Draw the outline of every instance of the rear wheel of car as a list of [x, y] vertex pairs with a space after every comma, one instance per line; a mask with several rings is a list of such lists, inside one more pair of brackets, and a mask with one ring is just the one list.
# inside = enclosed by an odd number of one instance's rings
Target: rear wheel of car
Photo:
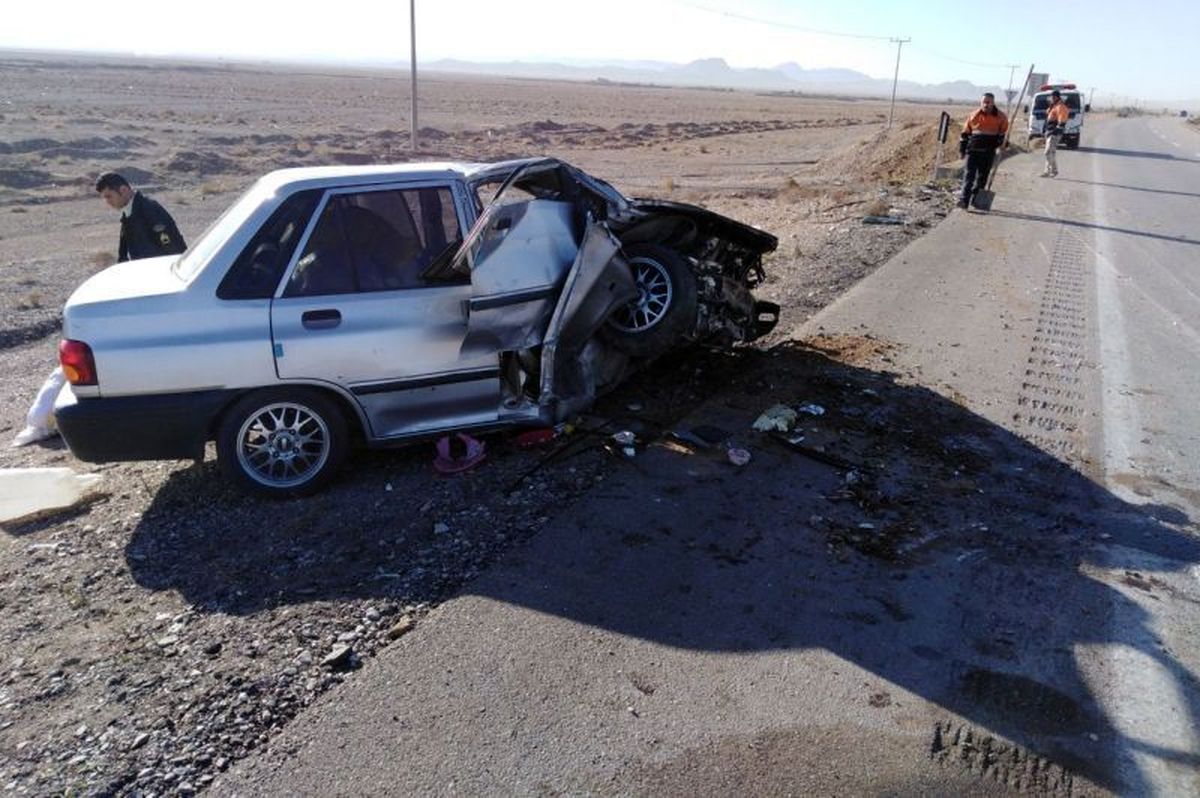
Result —
[[330, 481], [344, 460], [349, 437], [346, 421], [335, 402], [315, 390], [279, 388], [258, 391], [241, 399], [225, 414], [217, 434], [218, 463], [223, 473], [242, 490], [271, 497], [283, 497], [313, 494]]
[[602, 337], [623, 351], [634, 356], [653, 356], [664, 352], [688, 333], [695, 322], [698, 301], [696, 277], [686, 259], [676, 251], [660, 245], [642, 244], [626, 247], [624, 251], [640, 295], [627, 305], [615, 311], [601, 330]]

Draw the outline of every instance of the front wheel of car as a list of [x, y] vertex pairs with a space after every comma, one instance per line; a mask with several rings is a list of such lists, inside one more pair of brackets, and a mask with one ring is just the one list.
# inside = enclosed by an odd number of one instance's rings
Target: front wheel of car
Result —
[[345, 418], [334, 402], [315, 390], [278, 388], [257, 391], [236, 402], [224, 416], [217, 433], [218, 463], [223, 473], [240, 489], [256, 494], [279, 498], [313, 494], [332, 479], [344, 460], [348, 443], [348, 432]]
[[637, 297], [625, 306], [614, 311], [601, 330], [602, 336], [620, 350], [635, 356], [654, 356], [662, 353], [681, 340], [695, 324], [698, 303], [696, 276], [686, 259], [676, 251], [660, 245], [643, 244], [625, 247], [624, 254], [632, 272], [639, 293]]

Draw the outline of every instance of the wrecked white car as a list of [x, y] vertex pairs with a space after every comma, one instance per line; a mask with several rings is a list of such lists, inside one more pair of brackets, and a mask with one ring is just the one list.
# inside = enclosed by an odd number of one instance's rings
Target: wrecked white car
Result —
[[628, 199], [606, 183], [558, 160], [535, 159], [491, 164], [420, 164], [280, 170], [261, 178], [182, 256], [119, 263], [87, 280], [66, 303], [60, 359], [70, 384], [56, 405], [56, 423], [74, 454], [85, 461], [202, 458], [206, 441], [215, 440], [220, 467], [239, 487], [272, 495], [310, 494], [331, 479], [353, 442], [384, 447], [459, 431], [557, 423], [587, 406], [634, 368], [674, 346], [697, 341], [728, 343], [753, 340], [774, 327], [779, 306], [755, 300], [750, 291], [763, 277], [761, 256], [777, 247], [774, 236], [697, 207], [673, 202]]

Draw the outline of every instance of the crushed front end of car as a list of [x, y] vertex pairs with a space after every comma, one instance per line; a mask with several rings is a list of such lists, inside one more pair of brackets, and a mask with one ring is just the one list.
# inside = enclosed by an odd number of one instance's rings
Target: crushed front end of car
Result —
[[472, 289], [465, 349], [500, 351], [504, 396], [503, 416], [512, 421], [557, 422], [590, 405], [597, 396], [616, 386], [633, 369], [675, 347], [697, 342], [726, 345], [752, 341], [771, 331], [779, 320], [779, 305], [755, 299], [752, 292], [764, 279], [762, 257], [778, 245], [773, 235], [696, 206], [675, 202], [626, 198], [611, 185], [554, 158], [496, 164], [480, 171], [473, 185], [478, 199], [498, 185], [455, 258], [454, 268], [471, 270]]

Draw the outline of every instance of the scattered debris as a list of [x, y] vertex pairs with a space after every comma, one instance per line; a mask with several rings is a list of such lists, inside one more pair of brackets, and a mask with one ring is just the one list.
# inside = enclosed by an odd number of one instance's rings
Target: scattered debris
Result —
[[861, 472], [865, 469], [836, 455], [797, 442], [791, 437], [777, 433], [772, 433], [771, 437], [784, 445], [791, 450], [824, 464], [849, 471]]
[[730, 436], [728, 432], [718, 427], [707, 425], [699, 425], [691, 429], [691, 433], [708, 444], [714, 446], [724, 443]]
[[798, 415], [794, 409], [783, 404], [776, 404], [761, 414], [755, 421], [751, 427], [755, 430], [765, 432], [775, 431], [782, 432], [787, 432], [791, 430], [796, 422]]
[[745, 449], [734, 447], [727, 450], [727, 458], [729, 462], [738, 467], [744, 466], [750, 462], [752, 458], [751, 453]]
[[637, 438], [635, 433], [629, 430], [622, 430], [612, 435], [611, 439], [618, 447], [623, 455], [628, 458], [632, 458], [636, 456], [636, 450], [635, 446]]
[[863, 224], [886, 225], [902, 225], [906, 222], [901, 218], [888, 215], [869, 215], [862, 218]]
[[514, 439], [517, 447], [521, 449], [531, 449], [545, 444], [553, 440], [557, 437], [557, 431], [553, 428], [542, 428], [523, 431], [516, 435]]
[[813, 403], [805, 403], [796, 408], [798, 412], [810, 415], [816, 417], [822, 416], [826, 412], [823, 406]]

